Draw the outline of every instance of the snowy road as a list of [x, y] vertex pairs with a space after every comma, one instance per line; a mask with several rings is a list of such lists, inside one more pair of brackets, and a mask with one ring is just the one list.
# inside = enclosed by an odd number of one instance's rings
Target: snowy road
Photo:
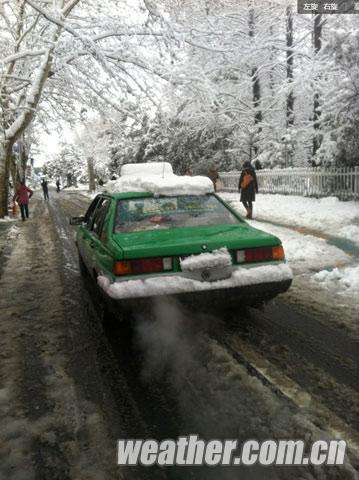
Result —
[[[229, 313], [224, 319], [219, 311], [214, 316], [193, 315], [170, 302], [155, 306], [150, 320], [134, 315], [133, 328], [113, 322], [104, 329], [99, 322], [93, 300], [96, 296], [91, 286], [83, 287], [78, 273], [77, 254], [73, 241], [74, 229], [68, 225], [67, 216], [83, 213], [90, 200], [79, 193], [62, 193], [57, 196], [51, 192], [51, 200], [49, 206], [35, 198], [32, 219], [24, 224], [18, 224], [19, 230], [2, 267], [0, 309], [2, 319], [0, 345], [2, 354], [0, 399], [1, 419], [0, 436], [4, 446], [5, 460], [0, 463], [0, 479], [113, 479], [117, 478], [222, 479], [319, 479], [356, 478], [350, 463], [339, 470], [332, 467], [285, 468], [215, 469], [117, 469], [114, 463], [116, 438], [171, 438], [194, 432], [203, 437], [252, 438], [345, 438], [353, 451], [349, 461], [356, 466], [358, 461], [358, 433], [353, 430], [357, 413], [357, 371], [358, 345], [345, 329], [340, 329], [333, 323], [326, 325], [318, 312], [304, 314], [293, 293], [259, 311], [254, 309]], [[302, 284], [303, 298], [311, 289]]]

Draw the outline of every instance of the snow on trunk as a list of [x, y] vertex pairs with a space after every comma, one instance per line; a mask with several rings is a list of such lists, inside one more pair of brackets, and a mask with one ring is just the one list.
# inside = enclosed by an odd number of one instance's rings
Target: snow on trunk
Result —
[[187, 257], [180, 260], [180, 263], [182, 271], [193, 271], [197, 269], [211, 268], [220, 267], [224, 267], [232, 265], [232, 260], [227, 248], [221, 248], [223, 249], [216, 250], [212, 252], [208, 252], [197, 255], [192, 255]]
[[122, 281], [111, 283], [107, 277], [101, 276], [98, 277], [98, 284], [111, 298], [120, 299], [169, 295], [201, 291], [207, 291], [247, 286], [251, 285], [262, 284], [268, 282], [279, 282], [289, 280], [294, 277], [290, 268], [287, 264], [276, 265], [261, 266], [250, 268], [239, 268], [234, 271], [230, 278], [211, 282], [195, 280], [184, 276], [176, 275], [169, 276], [167, 275], [154, 277], [145, 279]]

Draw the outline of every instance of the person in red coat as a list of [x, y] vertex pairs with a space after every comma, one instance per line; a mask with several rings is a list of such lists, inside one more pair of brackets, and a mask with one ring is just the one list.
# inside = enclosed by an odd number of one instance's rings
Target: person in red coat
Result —
[[22, 220], [25, 221], [26, 218], [29, 218], [29, 210], [28, 208], [29, 200], [32, 196], [33, 195], [33, 191], [25, 185], [25, 181], [21, 181], [17, 186], [15, 194], [13, 200], [18, 202], [17, 203], [19, 204], [21, 213]]

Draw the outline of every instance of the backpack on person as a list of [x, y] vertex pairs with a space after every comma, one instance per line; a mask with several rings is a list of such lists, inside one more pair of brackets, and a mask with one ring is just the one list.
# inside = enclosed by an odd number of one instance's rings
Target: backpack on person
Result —
[[251, 183], [253, 181], [253, 177], [249, 173], [245, 173], [244, 175], [241, 183], [240, 186], [242, 189], [246, 189]]

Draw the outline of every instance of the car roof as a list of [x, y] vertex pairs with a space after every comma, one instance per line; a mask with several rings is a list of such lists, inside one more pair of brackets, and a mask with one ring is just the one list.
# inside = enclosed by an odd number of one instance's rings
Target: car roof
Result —
[[[149, 192], [120, 192], [112, 193], [104, 191], [97, 195], [100, 196], [105, 196], [110, 197], [116, 200], [124, 199], [137, 198], [154, 197], [153, 193]], [[209, 194], [199, 194], [200, 196], [204, 196]], [[174, 197], [179, 196], [181, 196], [181, 194], [177, 195], [174, 195]], [[161, 195], [161, 197], [162, 197], [167, 195]], [[171, 198], [171, 195], [167, 197]]]
[[108, 196], [115, 199], [115, 200], [120, 199], [134, 198], [145, 197], [149, 197], [153, 196], [153, 194], [149, 192], [122, 192], [111, 193], [105, 191], [98, 195], [103, 195]]

